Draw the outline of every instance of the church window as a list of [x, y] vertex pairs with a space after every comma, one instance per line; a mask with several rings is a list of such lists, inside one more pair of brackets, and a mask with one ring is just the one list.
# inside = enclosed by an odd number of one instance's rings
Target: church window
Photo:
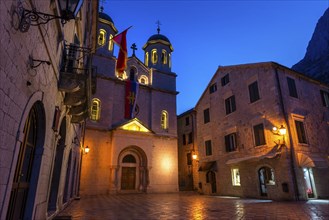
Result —
[[122, 163], [136, 163], [136, 160], [134, 156], [130, 154], [127, 155], [123, 158]]
[[142, 75], [139, 80], [140, 83], [144, 85], [148, 85], [148, 80], [147, 76], [143, 75]]
[[161, 128], [166, 130], [167, 128], [168, 130], [168, 112], [164, 110], [163, 110], [161, 114]]
[[147, 51], [145, 54], [145, 65], [148, 66], [149, 58], [149, 54]]
[[131, 68], [130, 70], [130, 74], [129, 78], [131, 81], [135, 81], [135, 74], [136, 72], [135, 68]]
[[162, 50], [161, 60], [163, 64], [167, 64], [167, 54], [166, 50]]
[[90, 119], [94, 121], [98, 121], [100, 119], [101, 103], [99, 99], [95, 98], [92, 101], [91, 110], [91, 114]]
[[99, 30], [98, 43], [101, 47], [102, 46], [105, 44], [106, 40], [106, 31], [103, 29], [101, 29]]
[[170, 69], [171, 67], [171, 54], [169, 53], [168, 55], [169, 67]]
[[111, 51], [113, 50], [113, 40], [112, 42], [113, 35], [111, 34], [110, 33], [109, 37], [108, 50]]
[[157, 51], [158, 50], [154, 49], [152, 51], [152, 63], [155, 64], [158, 62], [158, 56]]

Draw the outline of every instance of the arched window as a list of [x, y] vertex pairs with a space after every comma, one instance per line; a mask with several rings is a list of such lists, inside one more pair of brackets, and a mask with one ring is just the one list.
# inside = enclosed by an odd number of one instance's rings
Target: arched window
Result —
[[166, 50], [162, 50], [161, 60], [163, 64], [167, 64], [168, 59], [167, 58], [167, 54]]
[[111, 51], [113, 50], [113, 40], [112, 42], [113, 35], [111, 34], [110, 33], [109, 37], [108, 50]]
[[163, 110], [161, 114], [161, 128], [167, 130], [169, 126], [168, 123], [168, 119], [169, 115], [168, 117], [168, 112], [164, 110]]
[[129, 79], [132, 81], [135, 81], [135, 75], [136, 71], [135, 68], [131, 68], [130, 71]]
[[130, 154], [126, 155], [122, 160], [122, 163], [136, 163], [136, 160], [134, 156]]
[[95, 98], [92, 101], [91, 110], [91, 114], [90, 119], [94, 121], [98, 121], [100, 119], [101, 103], [99, 99]]
[[171, 54], [169, 52], [168, 56], [169, 62], [169, 68], [171, 68]]
[[144, 85], [148, 85], [148, 80], [147, 76], [143, 75], [142, 75], [139, 80], [140, 83]]
[[147, 51], [145, 54], [145, 60], [144, 61], [146, 62], [144, 62], [146, 66], [148, 66], [149, 58], [149, 54]]
[[155, 64], [158, 62], [158, 58], [157, 51], [158, 50], [154, 49], [152, 51], [152, 63]]
[[106, 40], [106, 31], [104, 29], [100, 29], [99, 32], [98, 40], [98, 44], [102, 46], [103, 45], [105, 44]]
[[266, 166], [259, 168], [259, 176], [260, 180], [264, 182], [265, 184], [270, 185], [274, 185], [275, 183], [275, 179], [274, 170], [271, 168]]

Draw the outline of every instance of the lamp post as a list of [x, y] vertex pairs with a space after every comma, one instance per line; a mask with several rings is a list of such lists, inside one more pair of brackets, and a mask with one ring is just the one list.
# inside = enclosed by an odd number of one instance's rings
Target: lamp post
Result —
[[77, 14], [81, 7], [83, 0], [57, 0], [58, 5], [59, 7], [60, 15], [54, 15], [38, 11], [34, 6], [31, 10], [23, 7], [21, 2], [19, 2], [17, 8], [12, 15], [13, 23], [14, 28], [23, 32], [27, 32], [31, 26], [37, 26], [48, 23], [51, 20], [57, 19], [61, 19], [61, 23], [64, 24], [68, 21], [75, 18]]
[[287, 130], [282, 124], [280, 127], [281, 128], [274, 127], [272, 128], [272, 132], [276, 135], [282, 136], [283, 138], [283, 144], [285, 144], [285, 137]]

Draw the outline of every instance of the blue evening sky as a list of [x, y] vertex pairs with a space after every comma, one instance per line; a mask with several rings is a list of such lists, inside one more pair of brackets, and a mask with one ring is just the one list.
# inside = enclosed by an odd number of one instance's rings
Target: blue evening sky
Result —
[[[177, 98], [177, 113], [180, 114], [194, 106], [202, 94], [219, 65], [233, 65], [260, 62], [273, 61], [289, 67], [296, 63], [304, 57], [308, 43], [311, 38], [318, 20], [329, 6], [329, 0], [279, 0], [273, 1], [259, 0], [255, 1], [243, 0], [235, 0], [227, 1], [221, 0], [195, 1], [180, 0], [162, 1], [158, 0], [148, 1], [106, 0], [104, 4], [104, 12], [111, 16], [119, 32], [132, 25], [127, 34], [127, 47], [129, 48], [135, 42], [138, 48], [136, 54], [139, 59], [144, 62], [144, 52], [142, 48], [150, 36], [156, 33], [158, 19], [162, 25], [160, 33], [168, 37], [174, 48], [172, 55], [172, 71], [177, 74], [177, 90], [179, 94]], [[128, 49], [128, 56], [132, 55], [132, 50]]]

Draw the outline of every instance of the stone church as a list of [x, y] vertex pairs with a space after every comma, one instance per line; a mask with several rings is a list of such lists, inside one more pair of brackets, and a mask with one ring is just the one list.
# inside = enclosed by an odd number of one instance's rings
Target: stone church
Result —
[[[82, 156], [82, 169], [80, 191], [81, 195], [94, 195], [99, 194], [151, 192], [178, 192], [177, 132], [176, 107], [176, 79], [177, 75], [171, 71], [171, 55], [173, 48], [168, 38], [160, 33], [160, 30], [149, 38], [143, 47], [144, 53], [144, 62], [137, 58], [133, 50], [132, 56], [128, 57], [126, 70], [120, 75], [115, 69], [117, 60], [112, 39], [118, 32], [111, 17], [101, 11], [99, 15], [97, 28], [98, 36], [97, 42], [98, 46], [93, 58], [93, 66], [97, 73], [96, 81], [97, 90], [92, 99], [91, 116], [87, 121], [85, 132], [85, 145], [89, 146], [90, 152]], [[126, 118], [125, 105], [126, 101], [135, 103], [130, 116]], [[135, 92], [133, 96], [127, 91], [130, 84], [135, 84]]]

